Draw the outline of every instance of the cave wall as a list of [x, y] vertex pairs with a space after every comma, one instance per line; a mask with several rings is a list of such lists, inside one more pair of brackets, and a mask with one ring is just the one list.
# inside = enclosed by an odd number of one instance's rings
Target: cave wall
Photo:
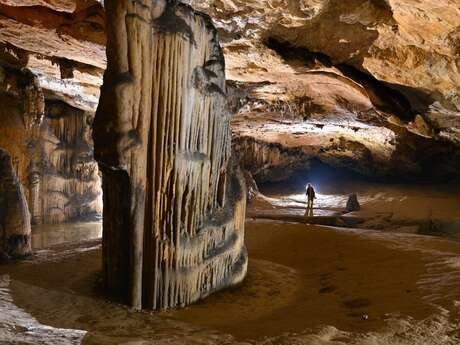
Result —
[[176, 2], [154, 1], [107, 1], [106, 6], [108, 44], [107, 49], [108, 64], [94, 125], [95, 154], [103, 173], [104, 206], [103, 243], [104, 277], [107, 288], [120, 294], [136, 309], [144, 308], [159, 309], [189, 304], [217, 290], [241, 282], [246, 272], [247, 256], [244, 244], [245, 193], [242, 175], [231, 159], [231, 139], [225, 87], [225, 66], [216, 31], [209, 17], [195, 12], [188, 6]]
[[65, 102], [73, 107], [95, 113], [99, 97], [99, 92], [106, 63], [105, 49], [104, 10], [101, 1], [93, 0], [62, 0], [56, 1], [0, 0], [0, 65], [18, 70], [26, 68], [37, 77], [46, 99], [57, 99]]
[[[258, 0], [182, 0], [197, 9], [207, 12], [218, 29], [226, 61], [226, 77], [240, 88], [230, 102], [236, 118], [232, 125], [237, 146], [244, 148], [240, 156], [255, 151], [246, 143], [257, 142], [265, 151], [278, 146], [283, 154], [278, 165], [256, 164], [253, 170], [266, 166], [279, 170], [294, 170], [297, 164], [284, 163], [298, 159], [298, 152], [302, 152], [303, 159], [317, 158], [335, 167], [348, 167], [367, 176], [375, 176], [375, 170], [384, 178], [399, 174], [405, 179], [425, 175], [425, 179], [455, 178], [459, 165], [460, 129], [458, 95], [458, 58], [460, 9], [450, 0], [439, 1], [394, 0], [388, 1], [358, 0], [343, 1], [335, 0], [276, 1]], [[92, 114], [96, 109], [106, 61], [105, 50], [106, 38], [103, 2], [95, 0], [0, 0], [0, 64], [17, 69], [26, 68], [36, 75], [46, 99], [62, 101], [73, 107]], [[263, 161], [257, 156], [254, 162]], [[251, 162], [251, 155], [244, 159]]]
[[0, 109], [0, 146], [10, 152], [15, 171], [26, 194], [33, 224], [52, 223], [60, 223], [72, 221], [100, 219], [102, 211], [102, 189], [97, 164], [93, 158], [93, 147], [91, 133], [92, 120], [95, 114], [74, 108], [60, 101], [46, 99], [37, 77], [28, 69], [20, 70], [1, 67], [0, 96], [3, 105]]
[[445, 0], [439, 2], [407, 0], [376, 1], [368, 0], [333, 1], [329, 0], [281, 1], [253, 0], [189, 0], [194, 7], [206, 12], [212, 17], [222, 39], [227, 66], [227, 76], [231, 81], [233, 98], [230, 102], [235, 113], [232, 123], [235, 143], [245, 165], [261, 179], [277, 179], [281, 171], [291, 172], [299, 167], [308, 167], [311, 160], [319, 160], [335, 168], [347, 169], [372, 178], [402, 180], [435, 180], [439, 182], [458, 179], [456, 172], [460, 167], [458, 87], [459, 83], [458, 59], [460, 10], [453, 1]]
[[0, 148], [0, 260], [13, 258], [18, 259], [31, 255], [31, 228], [30, 215], [24, 193], [23, 189], [17, 177], [13, 164], [11, 156], [5, 149]]

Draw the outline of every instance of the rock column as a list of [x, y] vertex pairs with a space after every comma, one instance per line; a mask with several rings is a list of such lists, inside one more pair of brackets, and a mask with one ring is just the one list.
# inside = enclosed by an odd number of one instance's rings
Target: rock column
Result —
[[194, 12], [189, 6], [173, 2], [144, 0], [134, 1], [105, 1], [107, 20], [107, 52], [108, 64], [94, 125], [95, 156], [103, 173], [104, 207], [104, 226], [103, 245], [104, 277], [107, 288], [117, 291], [126, 297], [134, 309], [146, 308], [159, 309], [189, 304], [217, 290], [241, 282], [246, 272], [247, 256], [244, 244], [245, 188], [241, 174], [231, 160], [229, 117], [226, 101], [224, 59], [215, 30], [209, 17]]
[[42, 210], [40, 196], [40, 179], [41, 181], [40, 173], [36, 171], [29, 172], [28, 180], [29, 186], [28, 184], [29, 190], [29, 201], [31, 212], [31, 221], [33, 225], [38, 225], [42, 223], [41, 210]]

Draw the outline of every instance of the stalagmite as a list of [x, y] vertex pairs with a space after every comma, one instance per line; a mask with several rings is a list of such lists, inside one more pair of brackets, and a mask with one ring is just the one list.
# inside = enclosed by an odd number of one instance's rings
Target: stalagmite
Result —
[[348, 199], [346, 206], [346, 211], [349, 212], [359, 211], [361, 207], [360, 205], [356, 194], [351, 194]]
[[20, 258], [31, 254], [31, 231], [30, 216], [27, 204], [22, 187], [16, 176], [13, 166], [11, 157], [7, 151], [0, 148], [0, 257], [13, 258]]
[[244, 241], [245, 193], [242, 175], [231, 160], [229, 119], [225, 90], [224, 59], [215, 30], [209, 17], [196, 13], [187, 5], [163, 1], [123, 1], [106, 1], [108, 43], [107, 48], [108, 64], [94, 125], [95, 154], [103, 173], [104, 207], [104, 225], [103, 248], [105, 282], [107, 287], [129, 298], [129, 302], [134, 309], [147, 308], [159, 309], [189, 304], [217, 290], [240, 282], [246, 273], [247, 257]]
[[37, 225], [42, 223], [42, 216], [40, 198], [40, 179], [41, 181], [40, 173], [36, 170], [30, 167], [30, 172], [28, 177], [29, 187], [29, 202], [31, 213], [31, 221], [33, 225]]

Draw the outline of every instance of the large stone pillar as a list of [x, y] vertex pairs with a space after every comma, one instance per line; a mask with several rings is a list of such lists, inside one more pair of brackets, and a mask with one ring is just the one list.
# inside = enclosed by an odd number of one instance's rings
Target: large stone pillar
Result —
[[157, 309], [189, 304], [217, 290], [240, 282], [246, 273], [247, 257], [244, 245], [245, 189], [241, 174], [231, 160], [229, 117], [226, 100], [224, 60], [216, 32], [209, 17], [196, 13], [188, 5], [156, 0], [111, 0], [105, 2], [108, 40], [107, 49], [108, 64], [94, 125], [95, 156], [103, 173], [104, 211], [103, 255], [104, 275], [107, 288], [120, 292], [135, 309], [150, 308]]
[[7, 151], [0, 148], [0, 257], [7, 258], [21, 258], [31, 254], [31, 228], [29, 211], [22, 187], [16, 176], [13, 166], [11, 157]]
[[29, 198], [30, 209], [31, 213], [31, 223], [34, 225], [40, 225], [42, 222], [42, 216], [41, 212], [42, 210], [40, 194], [40, 183], [41, 177], [39, 171], [32, 170], [28, 176]]

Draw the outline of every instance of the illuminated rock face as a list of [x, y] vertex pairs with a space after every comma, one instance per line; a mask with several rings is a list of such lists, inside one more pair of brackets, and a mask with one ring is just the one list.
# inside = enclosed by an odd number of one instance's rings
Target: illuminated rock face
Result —
[[7, 151], [0, 148], [0, 258], [21, 258], [31, 254], [31, 229], [30, 216], [27, 204], [22, 187], [18, 180], [13, 166], [11, 157]]
[[[329, 57], [334, 65], [345, 64], [357, 68], [378, 79], [387, 83], [407, 96], [418, 111], [437, 102], [448, 110], [460, 112], [458, 60], [460, 36], [458, 25], [460, 21], [460, 10], [456, 1], [444, 0], [387, 0], [383, 1], [361, 0], [303, 0], [299, 1], [287, 0], [190, 0], [193, 6], [210, 13], [226, 42], [226, 51], [231, 59], [239, 63], [234, 65], [230, 62], [232, 79], [250, 69], [262, 72], [268, 61], [270, 52], [263, 49], [263, 43], [270, 39], [289, 43], [293, 48], [305, 48], [312, 52], [321, 53]], [[240, 55], [245, 52], [252, 56], [259, 55], [262, 59], [249, 59], [242, 61]]]
[[104, 276], [107, 287], [123, 294], [134, 309], [147, 308], [159, 309], [189, 304], [217, 290], [241, 282], [246, 272], [247, 256], [244, 244], [245, 190], [241, 174], [231, 160], [229, 114], [226, 104], [224, 61], [215, 29], [207, 16], [195, 13], [191, 8], [185, 5], [159, 1], [108, 1], [106, 5], [108, 43], [107, 50], [108, 63], [94, 125], [95, 154], [103, 173], [104, 207], [104, 227], [103, 242]]
[[97, 106], [103, 73], [106, 65], [105, 48], [104, 13], [100, 1], [94, 0], [0, 0], [0, 65], [9, 68], [20, 70], [26, 68], [36, 76], [46, 98], [63, 101], [73, 107], [94, 113]]
[[275, 0], [189, 0], [193, 6], [208, 13], [219, 30], [227, 65], [227, 78], [233, 81], [236, 102], [231, 102], [237, 115], [233, 120], [234, 139], [245, 165], [257, 178], [276, 179], [274, 168], [280, 172], [292, 171], [301, 166], [308, 167], [312, 160], [318, 160], [334, 167], [350, 169], [367, 176], [373, 176], [413, 179], [426, 177], [439, 179], [455, 177], [460, 165], [459, 145], [460, 119], [458, 56], [460, 11], [454, 2], [446, 0], [436, 1], [395, 0], [381, 1], [357, 0]]

